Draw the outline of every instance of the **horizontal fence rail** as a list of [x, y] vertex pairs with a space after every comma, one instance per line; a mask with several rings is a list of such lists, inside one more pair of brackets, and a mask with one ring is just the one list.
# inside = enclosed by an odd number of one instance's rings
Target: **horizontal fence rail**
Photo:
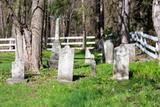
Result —
[[[82, 49], [83, 41], [83, 36], [75, 36], [73, 37], [60, 37], [60, 41], [62, 46], [69, 45], [72, 47], [70, 48], [78, 49]], [[0, 52], [14, 52], [15, 50], [15, 45], [16, 47], [15, 42], [15, 38], [0, 38]], [[86, 39], [86, 44], [87, 48], [92, 49], [94, 48], [95, 42], [95, 36], [87, 36]], [[47, 43], [47, 49], [50, 50], [52, 49], [53, 42], [55, 38], [53, 37], [49, 37]], [[66, 41], [68, 42], [65, 42]]]
[[158, 50], [159, 52], [158, 44], [158, 37], [157, 37], [143, 33], [144, 32], [131, 32], [131, 34], [130, 32], [131, 40], [136, 42], [136, 46], [142, 50], [144, 52], [151, 57], [156, 59], [156, 57], [157, 59], [159, 55], [158, 52], [159, 54]]
[[[74, 36], [72, 37], [61, 37], [59, 38], [61, 42], [61, 44], [62, 46], [69, 45], [73, 48], [76, 49], [84, 49], [82, 48], [83, 42], [83, 36]], [[87, 36], [86, 39], [86, 44], [87, 48], [92, 49], [94, 48], [95, 42], [95, 36]], [[51, 47], [53, 45], [53, 41], [56, 39], [54, 37], [50, 37], [49, 39], [48, 37], [48, 44], [47, 42], [48, 47]], [[51, 50], [51, 48], [48, 48], [48, 50]], [[65, 42], [66, 41], [68, 42]]]
[[0, 38], [0, 52], [14, 52], [15, 50], [15, 39], [13, 38]]

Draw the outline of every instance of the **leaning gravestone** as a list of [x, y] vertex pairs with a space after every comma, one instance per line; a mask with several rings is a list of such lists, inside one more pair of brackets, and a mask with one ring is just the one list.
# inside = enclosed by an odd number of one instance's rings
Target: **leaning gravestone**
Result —
[[126, 45], [122, 44], [120, 46], [115, 48], [114, 53], [114, 60], [113, 71], [113, 75], [112, 79], [119, 80], [128, 80], [129, 78], [129, 51]]
[[85, 53], [85, 63], [90, 65], [91, 66], [92, 74], [94, 77], [96, 74], [96, 62], [94, 58], [94, 57], [93, 53], [92, 55], [88, 48], [86, 48]]
[[86, 48], [85, 53], [85, 62], [86, 64], [90, 64], [92, 58], [94, 58], [94, 56], [93, 56], [88, 48]]
[[7, 80], [7, 83], [11, 84], [23, 82], [24, 80], [24, 70], [25, 66], [24, 68], [24, 62], [23, 61], [18, 59], [19, 60], [17, 60], [14, 62], [12, 62], [12, 67], [11, 74], [12, 72], [12, 77]]
[[114, 46], [111, 40], [108, 40], [104, 42], [104, 50], [105, 62], [111, 64], [113, 63], [113, 56]]
[[74, 59], [74, 49], [72, 49], [68, 46], [65, 46], [64, 48], [60, 50], [59, 58], [58, 69], [58, 77], [57, 79], [62, 82], [71, 82], [73, 79], [73, 73]]

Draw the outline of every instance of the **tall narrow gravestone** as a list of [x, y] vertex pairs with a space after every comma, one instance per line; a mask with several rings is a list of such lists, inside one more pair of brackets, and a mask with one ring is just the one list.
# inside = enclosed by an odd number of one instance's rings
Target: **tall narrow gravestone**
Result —
[[73, 73], [74, 59], [74, 49], [72, 49], [68, 46], [65, 46], [64, 48], [60, 50], [58, 68], [58, 75], [57, 79], [62, 82], [71, 82], [73, 79]]
[[113, 56], [114, 46], [111, 40], [108, 40], [104, 42], [104, 50], [105, 62], [109, 64], [112, 64], [113, 62]]
[[53, 68], [58, 69], [58, 66], [59, 54], [61, 48], [60, 43], [59, 41], [56, 41], [53, 43], [52, 54], [48, 62], [50, 68]]
[[16, 60], [15, 62], [12, 62], [12, 70], [11, 71], [12, 77], [7, 80], [7, 83], [11, 84], [18, 83], [24, 81], [24, 62], [20, 60]]
[[55, 39], [52, 46], [52, 55], [49, 60], [48, 63], [48, 64], [50, 68], [54, 68], [57, 69], [58, 67], [59, 53], [59, 52], [61, 48], [60, 42], [59, 39], [59, 23], [60, 19], [58, 17], [56, 20], [55, 36]]
[[119, 80], [128, 80], [129, 78], [129, 51], [126, 45], [123, 44], [121, 45], [120, 46], [115, 48], [114, 53], [114, 60], [113, 71], [113, 75], [112, 79]]

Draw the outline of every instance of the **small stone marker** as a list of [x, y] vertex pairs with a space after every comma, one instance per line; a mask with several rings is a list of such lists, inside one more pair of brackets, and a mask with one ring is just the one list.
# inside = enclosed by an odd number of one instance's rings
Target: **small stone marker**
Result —
[[96, 74], [96, 62], [94, 58], [94, 57], [93, 53], [92, 55], [88, 48], [86, 48], [85, 53], [85, 63], [90, 65], [92, 70], [92, 75], [95, 76]]
[[74, 49], [72, 49], [68, 46], [65, 46], [64, 48], [60, 50], [58, 68], [58, 77], [57, 79], [62, 82], [71, 82], [73, 79], [73, 73], [74, 59]]
[[9, 78], [7, 81], [7, 83], [11, 84], [23, 82], [24, 80], [24, 62], [18, 59], [19, 60], [17, 60], [14, 62], [12, 62], [12, 68], [11, 72], [12, 74], [12, 78]]
[[113, 62], [113, 56], [114, 46], [111, 40], [108, 40], [104, 42], [104, 50], [105, 62], [109, 64], [112, 64]]
[[86, 48], [85, 53], [85, 62], [86, 64], [90, 64], [91, 62], [92, 57], [94, 60], [94, 56], [93, 56], [88, 48]]
[[129, 51], [126, 45], [122, 44], [120, 46], [115, 48], [114, 53], [114, 60], [113, 71], [113, 75], [112, 79], [119, 80], [128, 80], [129, 78]]

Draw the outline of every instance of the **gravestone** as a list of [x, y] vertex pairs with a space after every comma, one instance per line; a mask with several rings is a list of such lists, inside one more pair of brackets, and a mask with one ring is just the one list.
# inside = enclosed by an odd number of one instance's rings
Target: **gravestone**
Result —
[[131, 62], [135, 61], [136, 53], [135, 44], [134, 43], [132, 44], [125, 44], [129, 51], [129, 58], [130, 62]]
[[61, 48], [59, 41], [54, 41], [52, 49], [52, 54], [49, 60], [48, 59], [48, 64], [50, 68], [58, 69], [58, 64], [59, 56], [59, 52]]
[[86, 48], [85, 53], [85, 63], [90, 65], [91, 66], [92, 74], [94, 77], [96, 74], [96, 62], [94, 58], [94, 57], [93, 53], [92, 55], [88, 48]]
[[86, 64], [90, 64], [92, 59], [94, 59], [94, 54], [93, 56], [88, 48], [86, 48], [85, 53], [85, 62]]
[[24, 68], [24, 62], [21, 60], [18, 59], [14, 62], [12, 62], [12, 68], [11, 73], [12, 77], [7, 80], [7, 83], [12, 84], [22, 82], [24, 81], [24, 70], [25, 66]]
[[113, 56], [114, 46], [111, 40], [106, 40], [104, 43], [104, 50], [105, 62], [109, 64], [112, 64], [113, 62]]
[[57, 79], [62, 82], [71, 82], [73, 79], [73, 73], [74, 59], [74, 49], [71, 49], [68, 45], [66, 46], [62, 49], [61, 48], [59, 56], [58, 71], [58, 77]]
[[122, 44], [120, 46], [115, 48], [114, 53], [114, 58], [113, 71], [113, 75], [112, 79], [119, 80], [128, 80], [129, 78], [129, 51], [126, 45]]
[[58, 17], [56, 20], [55, 36], [55, 39], [52, 46], [52, 54], [48, 62], [49, 67], [52, 68], [58, 69], [58, 64], [59, 56], [59, 52], [61, 48], [60, 42], [59, 39], [59, 23], [60, 19]]

